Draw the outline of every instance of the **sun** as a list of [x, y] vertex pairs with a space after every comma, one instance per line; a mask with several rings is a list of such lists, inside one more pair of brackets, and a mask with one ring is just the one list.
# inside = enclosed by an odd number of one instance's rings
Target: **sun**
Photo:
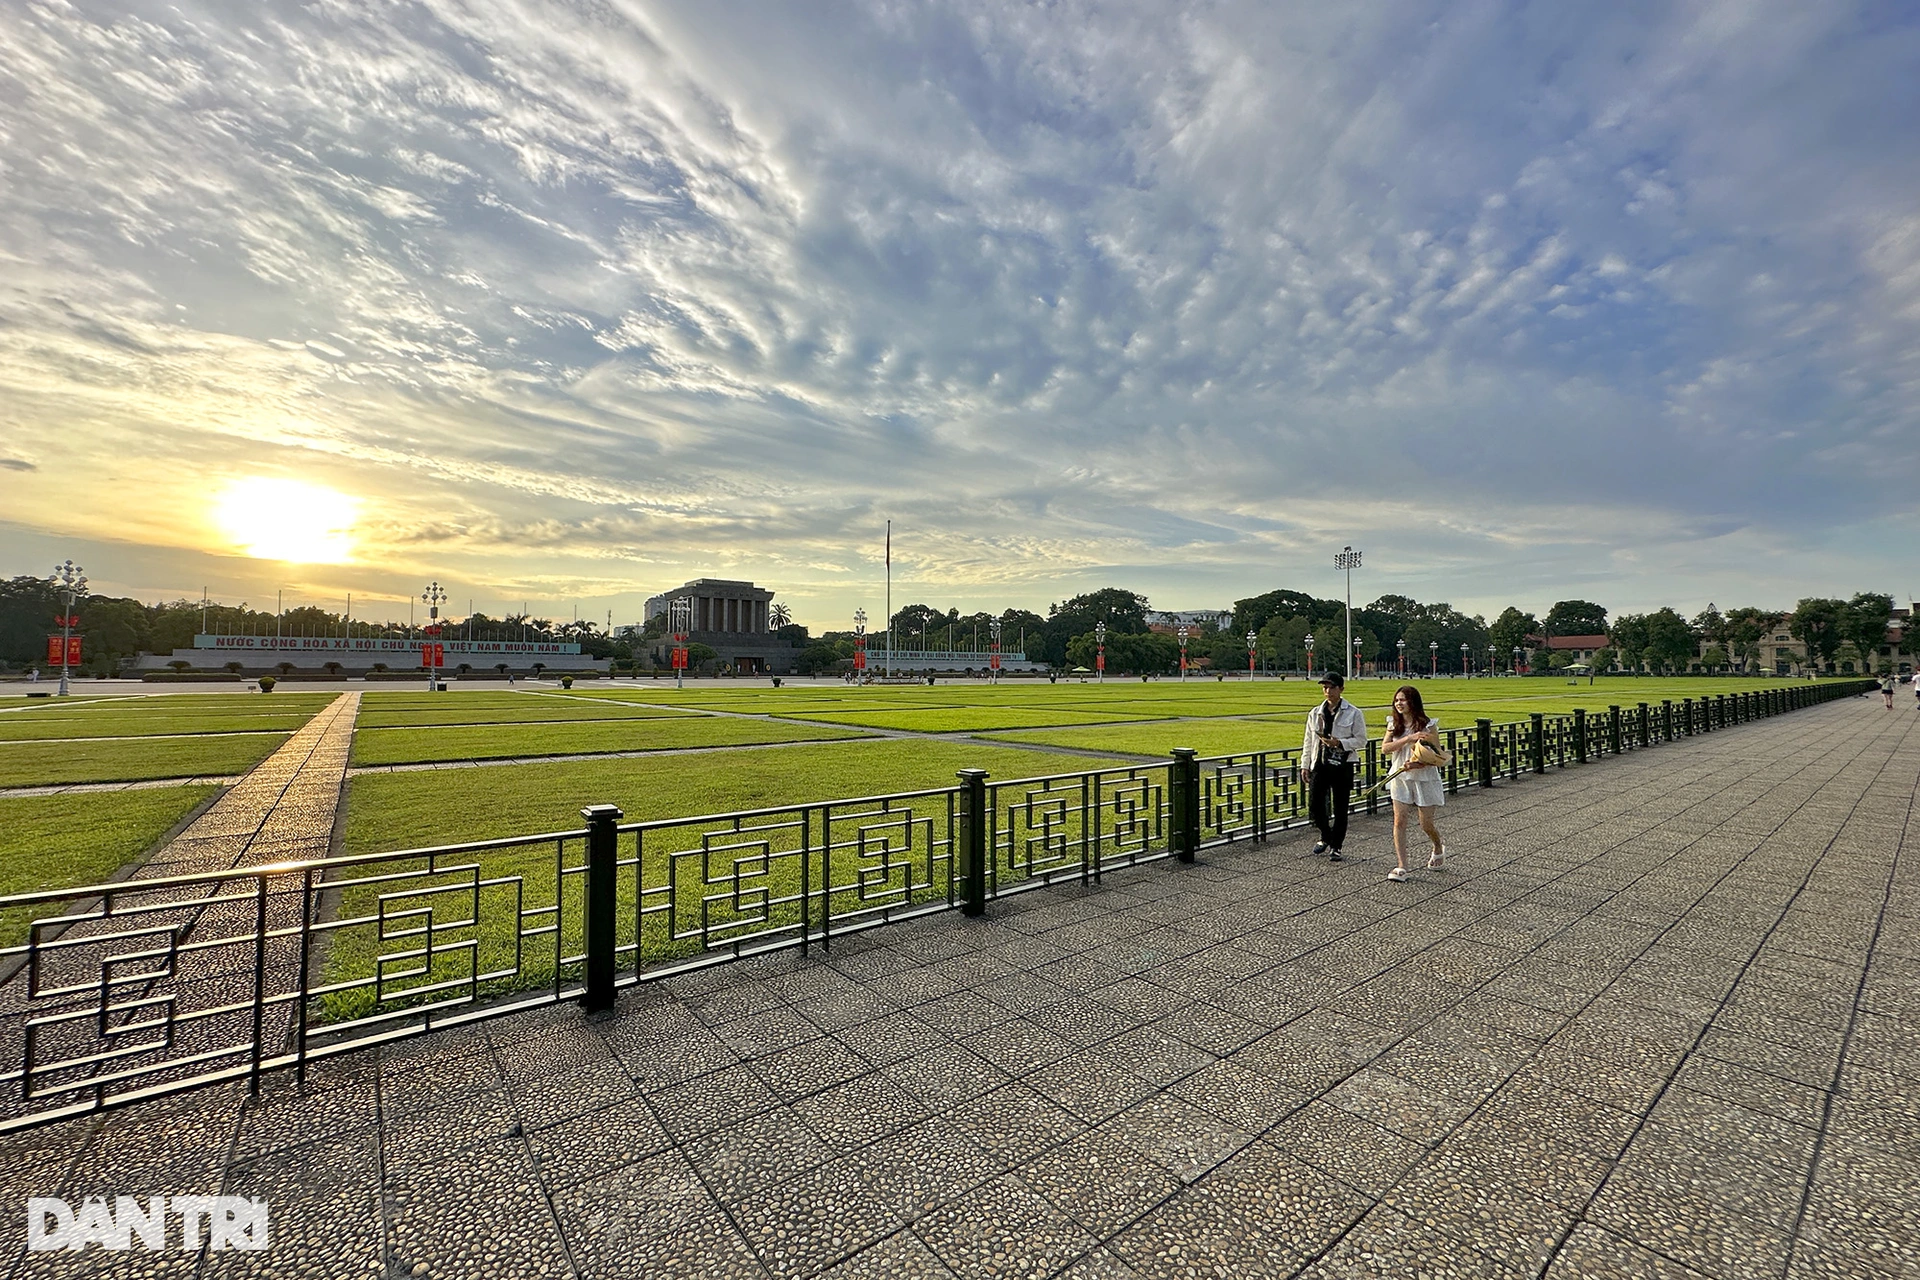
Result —
[[352, 558], [352, 534], [359, 500], [324, 487], [293, 480], [249, 476], [229, 482], [216, 501], [213, 517], [235, 547], [251, 557], [301, 563], [344, 563]]

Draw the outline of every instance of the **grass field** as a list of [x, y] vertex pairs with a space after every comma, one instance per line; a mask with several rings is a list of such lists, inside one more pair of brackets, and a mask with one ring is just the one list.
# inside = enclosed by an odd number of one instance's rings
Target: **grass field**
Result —
[[720, 717], [667, 718], [620, 719], [611, 723], [592, 721], [360, 730], [355, 733], [352, 762], [356, 766], [573, 755], [629, 751], [648, 751], [818, 740], [862, 736], [852, 730]]
[[[99, 883], [142, 855], [179, 820], [219, 790], [212, 786], [183, 786], [160, 789], [103, 793], [86, 798], [84, 830], [76, 830], [74, 800], [65, 796], [0, 798], [0, 831], [4, 831], [6, 856], [0, 859], [0, 895], [58, 889]], [[44, 908], [0, 910], [0, 945], [14, 945], [24, 940], [30, 919], [54, 914]]]
[[[283, 733], [155, 738], [149, 741], [112, 740], [96, 742], [0, 742], [0, 787], [40, 786], [73, 783], [200, 777], [222, 777], [244, 773], [279, 747], [289, 735]], [[11, 855], [10, 838], [3, 848]]]
[[237, 694], [103, 699], [82, 704], [60, 702], [19, 713], [0, 715], [0, 742], [104, 737], [207, 734], [258, 731], [292, 732], [333, 700], [333, 694], [301, 694], [284, 698]]

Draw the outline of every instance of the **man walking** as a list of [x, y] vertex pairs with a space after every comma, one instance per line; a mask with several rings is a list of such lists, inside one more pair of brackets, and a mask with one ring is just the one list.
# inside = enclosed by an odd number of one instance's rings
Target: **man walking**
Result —
[[1312, 852], [1327, 853], [1331, 861], [1341, 862], [1356, 762], [1368, 739], [1362, 711], [1344, 698], [1344, 676], [1330, 671], [1320, 679], [1325, 701], [1309, 712], [1302, 750], [1302, 765], [1309, 778], [1309, 816], [1321, 835]]

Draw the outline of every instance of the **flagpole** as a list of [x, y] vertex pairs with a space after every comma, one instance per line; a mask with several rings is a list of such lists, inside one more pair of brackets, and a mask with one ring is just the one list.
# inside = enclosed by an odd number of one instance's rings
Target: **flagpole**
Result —
[[893, 673], [891, 663], [893, 647], [893, 617], [891, 609], [890, 546], [890, 529], [891, 523], [890, 518], [886, 523], [885, 561], [886, 573], [886, 605], [889, 619], [888, 628], [888, 642], [886, 668], [886, 676], [890, 679]]

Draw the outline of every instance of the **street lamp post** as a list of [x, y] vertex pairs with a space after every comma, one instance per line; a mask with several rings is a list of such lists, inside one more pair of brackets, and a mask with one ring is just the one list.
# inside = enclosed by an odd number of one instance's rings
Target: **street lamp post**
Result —
[[1488, 651], [1489, 657], [1487, 667], [1487, 673], [1490, 678], [1497, 673], [1497, 647], [1490, 643], [1488, 647]]
[[1430, 657], [1430, 678], [1437, 678], [1437, 651], [1438, 647], [1437, 640], [1429, 641]]
[[1520, 646], [1516, 645], [1512, 647], [1513, 671], [1516, 676], [1520, 675], [1520, 670], [1522, 654], [1522, 650]]
[[1249, 674], [1250, 682], [1255, 678], [1257, 633], [1250, 629], [1246, 635], [1247, 646], [1248, 650]]
[[1406, 641], [1402, 638], [1396, 641], [1399, 674], [1403, 681], [1406, 673], [1406, 661], [1405, 657]]
[[[429, 622], [424, 632], [431, 642], [437, 642], [440, 634], [439, 617], [439, 605], [448, 599], [448, 593], [435, 579], [422, 594], [421, 601], [429, 605]], [[430, 647], [423, 656], [429, 660], [423, 663], [428, 671], [429, 691], [435, 691], [439, 684], [435, 664], [431, 659], [437, 654]]]
[[856, 610], [854, 615], [855, 631], [855, 644], [854, 663], [856, 684], [865, 680], [866, 661], [866, 628], [867, 616], [863, 607]]
[[693, 599], [689, 597], [679, 597], [670, 601], [669, 613], [672, 636], [672, 654], [670, 660], [674, 670], [676, 690], [684, 688], [684, 675], [689, 663], [688, 643], [693, 611]]
[[1104, 652], [1104, 644], [1107, 633], [1107, 626], [1103, 619], [1096, 622], [1094, 632], [1097, 648], [1096, 665], [1097, 683], [1104, 683], [1104, 674], [1106, 667]]
[[1187, 649], [1189, 634], [1188, 627], [1184, 624], [1179, 624], [1176, 629], [1180, 653], [1180, 679], [1183, 683], [1186, 679], [1187, 665]]
[[[1346, 571], [1346, 609], [1347, 653], [1354, 656], [1355, 650], [1352, 623], [1352, 605], [1351, 574], [1353, 569], [1361, 566], [1362, 552], [1355, 551], [1350, 545], [1335, 555], [1335, 566]], [[1350, 670], [1349, 675], [1356, 674]]]
[[1470, 678], [1470, 670], [1469, 645], [1464, 642], [1460, 646], [1463, 678]]
[[993, 618], [989, 625], [992, 648], [990, 655], [991, 682], [997, 685], [1001, 666], [1001, 641], [1003, 629], [1003, 619]]
[[64, 596], [64, 607], [61, 617], [60, 664], [60, 679], [57, 696], [65, 697], [70, 695], [70, 681], [71, 631], [75, 620], [73, 611], [77, 597], [86, 594], [88, 582], [82, 569], [69, 559], [55, 568], [49, 582]]
[[1351, 642], [1352, 655], [1351, 660], [1350, 675], [1357, 677], [1360, 673], [1361, 661], [1360, 655], [1363, 642], [1360, 637], [1352, 637]]
[[1314, 646], [1314, 637], [1310, 631], [1304, 637], [1303, 642], [1306, 658], [1306, 673], [1310, 682], [1312, 678], [1312, 661]]

